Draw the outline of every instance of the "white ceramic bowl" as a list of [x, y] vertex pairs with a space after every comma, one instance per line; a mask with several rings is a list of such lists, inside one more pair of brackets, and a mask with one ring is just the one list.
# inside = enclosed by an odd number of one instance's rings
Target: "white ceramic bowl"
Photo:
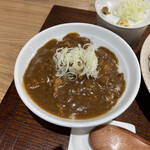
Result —
[[[112, 12], [114, 8], [121, 0], [96, 0], [95, 3], [95, 8], [97, 16], [97, 24], [110, 30], [121, 36], [128, 44], [132, 44], [138, 40], [145, 30], [150, 23], [150, 11], [148, 14], [147, 18], [140, 22], [135, 24], [133, 24], [129, 27], [125, 27], [117, 25], [116, 26], [116, 22], [120, 19], [116, 17], [115, 17]], [[101, 11], [102, 8], [105, 7], [106, 5], [111, 13], [112, 14], [106, 15], [104, 15]], [[147, 1], [150, 3], [150, 0]]]
[[149, 92], [150, 94], [150, 71], [149, 67], [150, 61], [148, 58], [148, 57], [150, 54], [150, 34], [146, 39], [142, 47], [140, 55], [140, 59], [141, 69], [144, 81]]
[[[59, 125], [69, 127], [88, 127], [103, 124], [110, 121], [118, 116], [122, 113], [128, 108], [135, 98], [139, 89], [141, 77], [139, 64], [137, 59], [133, 51], [127, 43], [117, 35], [110, 31], [101, 27], [94, 25], [82, 23], [69, 23], [55, 26], [47, 29], [41, 32], [36, 35], [30, 40], [27, 43], [22, 49], [18, 56], [15, 66], [14, 75], [14, 79], [17, 91], [25, 105], [34, 113], [38, 116], [47, 121]], [[122, 95], [114, 109], [109, 112], [103, 116], [92, 119], [86, 120], [74, 120], [64, 119], [53, 115], [47, 112], [42, 109], [31, 100], [24, 90], [22, 86], [23, 78], [24, 73], [30, 61], [34, 56], [39, 48], [45, 44], [45, 43], [53, 38], [56, 38], [60, 40], [67, 34], [71, 32], [78, 32], [81, 36], [85, 36], [89, 38], [94, 43], [94, 47], [104, 46], [106, 47], [115, 53], [119, 60], [119, 71], [124, 73], [126, 82], [126, 88], [123, 95]]]

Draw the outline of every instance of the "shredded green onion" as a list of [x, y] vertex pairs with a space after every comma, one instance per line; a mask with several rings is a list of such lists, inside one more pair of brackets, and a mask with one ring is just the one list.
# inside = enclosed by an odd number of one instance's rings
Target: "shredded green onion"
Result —
[[[98, 63], [98, 59], [95, 53], [95, 49], [92, 44], [89, 44], [89, 43], [81, 47], [81, 45], [78, 45], [78, 47], [70, 48], [61, 48], [57, 49], [55, 54], [53, 57], [53, 59], [56, 65], [56, 69], [57, 71], [56, 76], [59, 77], [65, 76], [65, 75], [69, 73], [74, 74], [77, 76], [81, 76], [86, 75], [88, 79], [91, 75], [91, 77], [96, 78], [98, 77], [98, 73], [97, 69]], [[85, 47], [87, 48], [84, 48]]]
[[128, 19], [129, 20], [136, 22], [138, 22], [144, 19], [147, 14], [147, 11], [149, 7], [149, 2], [145, 0], [121, 0], [121, 3], [116, 6], [113, 11], [113, 14], [117, 17], [124, 17]]

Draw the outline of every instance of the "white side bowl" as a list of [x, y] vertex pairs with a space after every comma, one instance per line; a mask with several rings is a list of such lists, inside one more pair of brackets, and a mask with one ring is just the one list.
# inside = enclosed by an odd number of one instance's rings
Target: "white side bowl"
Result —
[[[22, 49], [17, 58], [14, 71], [14, 79], [17, 91], [25, 105], [34, 113], [38, 116], [47, 121], [61, 126], [72, 127], [88, 127], [103, 124], [110, 121], [118, 116], [126, 110], [134, 100], [136, 96], [140, 86], [141, 76], [139, 64], [137, 59], [133, 51], [127, 43], [117, 35], [110, 31], [101, 27], [94, 25], [82, 23], [69, 23], [55, 26], [47, 29], [41, 32], [36, 35], [30, 40], [27, 43]], [[126, 82], [126, 88], [123, 95], [119, 100], [116, 106], [111, 111], [104, 115], [93, 119], [85, 120], [74, 120], [64, 119], [53, 115], [45, 111], [32, 101], [30, 97], [27, 95], [22, 86], [23, 78], [24, 73], [30, 61], [34, 56], [39, 48], [45, 44], [45, 43], [53, 38], [56, 38], [60, 40], [67, 34], [71, 32], [78, 32], [81, 36], [85, 36], [89, 38], [94, 43], [94, 47], [102, 46], [106, 47], [115, 53], [118, 58], [119, 62], [119, 71], [124, 73]]]
[[149, 92], [150, 94], [150, 76], [149, 61], [150, 61], [148, 57], [150, 54], [150, 33], [149, 35], [146, 39], [142, 47], [140, 55], [140, 59], [141, 69], [144, 81]]
[[[130, 44], [132, 44], [138, 40], [141, 36], [150, 23], [150, 11], [148, 14], [147, 18], [142, 21], [141, 22], [136, 24], [129, 27], [125, 27], [117, 25], [116, 24], [119, 18], [115, 17], [112, 13], [114, 6], [115, 6], [122, 0], [96, 0], [95, 3], [95, 8], [97, 16], [97, 24], [110, 30], [114, 32], [120, 36], [127, 42]], [[105, 7], [106, 5], [111, 13], [110, 15], [104, 15], [101, 11], [102, 8]], [[150, 0], [147, 1], [150, 3]]]

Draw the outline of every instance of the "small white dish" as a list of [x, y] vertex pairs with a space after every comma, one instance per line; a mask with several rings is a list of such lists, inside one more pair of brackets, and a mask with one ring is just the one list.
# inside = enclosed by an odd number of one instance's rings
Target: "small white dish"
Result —
[[[91, 127], [87, 128], [82, 128], [76, 129], [78, 128], [72, 128], [69, 142], [68, 149], [69, 150], [92, 150], [92, 149], [89, 143], [89, 135], [90, 131], [95, 127]], [[121, 127], [126, 129], [134, 133], [136, 133], [136, 131], [135, 126], [131, 124], [118, 121], [113, 121], [108, 124], [113, 125]]]
[[[150, 23], [150, 11], [149, 9], [147, 17], [138, 23], [129, 22], [131, 26], [130, 27], [126, 27], [120, 26], [116, 24], [118, 22], [119, 18], [114, 16], [112, 13], [113, 10], [116, 5], [122, 1], [120, 0], [96, 0], [95, 3], [95, 8], [97, 15], [97, 24], [110, 30], [114, 32], [120, 36], [126, 41], [130, 44], [132, 44], [139, 39], [147, 27]], [[111, 13], [112, 14], [106, 15], [104, 15], [101, 11], [102, 8], [105, 7], [106, 5]], [[147, 1], [150, 3], [150, 0]]]
[[142, 75], [144, 79], [144, 81], [149, 92], [150, 94], [150, 72], [148, 64], [150, 60], [149, 61], [148, 57], [150, 54], [150, 34], [146, 39], [142, 47], [140, 57], [140, 63], [141, 67]]

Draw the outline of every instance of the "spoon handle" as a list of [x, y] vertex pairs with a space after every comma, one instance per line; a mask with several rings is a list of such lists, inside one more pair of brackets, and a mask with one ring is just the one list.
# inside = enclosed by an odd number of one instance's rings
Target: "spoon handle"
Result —
[[91, 146], [94, 150], [130, 150], [150, 150], [150, 142], [141, 137], [136, 134], [132, 133], [132, 132], [120, 127], [115, 126], [111, 125], [106, 125], [104, 126], [99, 126], [92, 130], [89, 137], [89, 141]]

